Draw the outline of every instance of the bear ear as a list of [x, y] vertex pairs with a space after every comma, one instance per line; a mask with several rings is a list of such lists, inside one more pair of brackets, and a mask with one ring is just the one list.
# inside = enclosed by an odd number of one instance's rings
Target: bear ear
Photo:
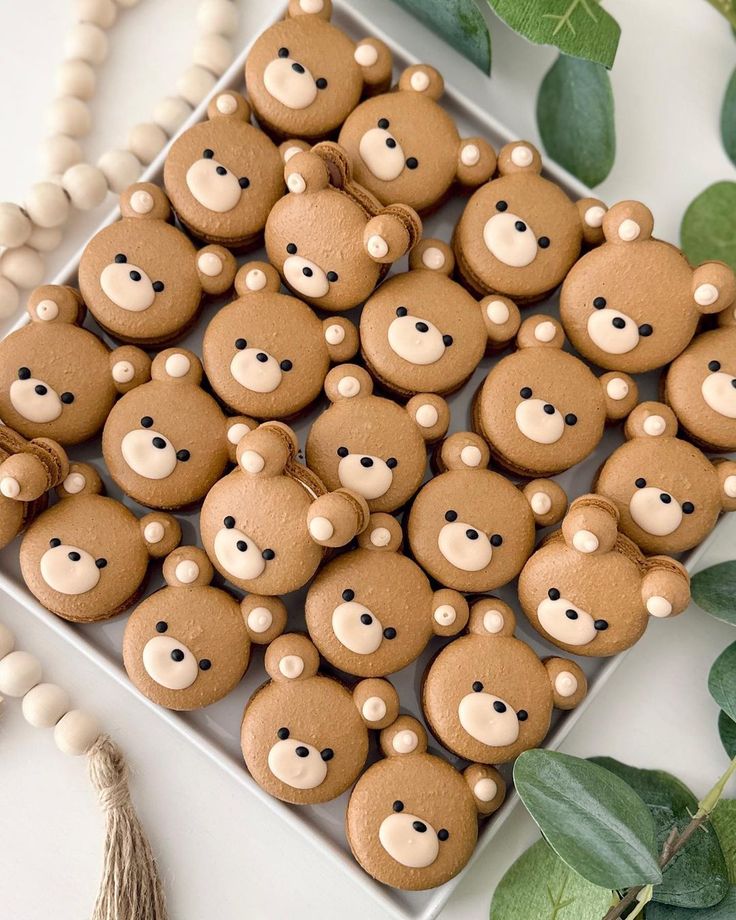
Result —
[[676, 436], [678, 428], [677, 418], [669, 407], [656, 401], [645, 401], [636, 406], [630, 413], [625, 423], [624, 432], [627, 439], [672, 437]]
[[151, 360], [147, 354], [139, 348], [129, 345], [116, 348], [110, 352], [109, 359], [110, 373], [117, 393], [123, 394], [147, 382], [151, 377]]
[[723, 510], [727, 512], [736, 511], [736, 462], [723, 458], [716, 458], [713, 462], [715, 468], [718, 475], [721, 492], [721, 498]]
[[528, 502], [535, 519], [536, 527], [546, 527], [557, 523], [564, 517], [568, 504], [567, 495], [562, 487], [553, 480], [545, 479], [539, 479], [528, 482], [523, 489], [523, 493]]
[[227, 442], [228, 456], [231, 463], [237, 463], [237, 446], [242, 438], [251, 431], [258, 427], [258, 422], [246, 416], [233, 416], [225, 420], [226, 436]]
[[490, 815], [499, 809], [505, 798], [506, 794], [506, 783], [500, 772], [491, 766], [476, 764], [471, 764], [463, 770], [463, 775], [472, 793], [479, 814], [483, 816]]
[[580, 219], [584, 242], [590, 246], [596, 246], [603, 242], [604, 237], [603, 228], [603, 222], [607, 209], [605, 204], [597, 198], [585, 198], [577, 201], [576, 205]]
[[666, 556], [653, 556], [646, 559], [645, 565], [646, 569], [641, 588], [643, 602], [649, 614], [658, 618], [664, 618], [676, 615], [684, 611], [690, 602], [690, 579], [686, 569], [678, 561]]
[[348, 489], [339, 489], [320, 496], [313, 501], [309, 508], [307, 516], [307, 525], [310, 536], [314, 542], [321, 546], [334, 548], [346, 545], [367, 527], [370, 516], [370, 512], [366, 501], [363, 497]]
[[131, 185], [120, 194], [120, 210], [123, 218], [140, 219], [155, 219], [168, 221], [171, 216], [171, 210], [168, 198], [162, 189], [152, 183], [140, 182]]
[[736, 277], [732, 269], [723, 262], [716, 261], [704, 262], [693, 271], [693, 298], [697, 312], [704, 314], [720, 313], [733, 305], [736, 298]]
[[325, 159], [319, 156], [316, 149], [296, 152], [285, 162], [284, 177], [289, 194], [297, 195], [316, 192], [328, 188], [330, 184], [331, 174]]
[[422, 238], [412, 249], [409, 256], [409, 270], [427, 270], [439, 274], [451, 276], [455, 266], [454, 254], [448, 244], [438, 239], [428, 238]]
[[329, 357], [331, 362], [335, 363], [348, 361], [354, 357], [359, 347], [359, 332], [353, 323], [345, 317], [333, 316], [322, 321], [323, 334]]
[[607, 242], [615, 244], [625, 244], [650, 239], [653, 231], [653, 217], [651, 211], [643, 204], [637, 201], [627, 200], [613, 205], [605, 214], [602, 220], [602, 229]]
[[379, 744], [385, 757], [395, 757], [427, 752], [428, 740], [426, 731], [418, 720], [408, 715], [400, 715], [393, 723], [381, 731], [379, 737]]
[[435, 394], [416, 394], [406, 405], [406, 410], [417, 426], [426, 443], [433, 443], [444, 436], [449, 426], [450, 418], [450, 409], [445, 399]]
[[602, 375], [599, 379], [605, 402], [606, 415], [608, 422], [618, 422], [625, 418], [634, 408], [638, 401], [638, 386], [634, 379], [628, 375], [620, 372], [609, 372]]
[[353, 364], [342, 364], [331, 369], [325, 377], [324, 390], [329, 400], [334, 403], [346, 400], [358, 399], [370, 396], [373, 392], [373, 380], [365, 369]]
[[239, 122], [249, 122], [251, 117], [251, 108], [249, 102], [240, 94], [230, 90], [218, 94], [211, 99], [208, 105], [207, 112], [208, 119], [213, 120], [217, 118], [231, 118]]
[[516, 141], [505, 145], [498, 153], [497, 167], [499, 175], [503, 176], [522, 173], [531, 174], [540, 174], [542, 170], [542, 161], [540, 153], [535, 146], [526, 141]]
[[329, 21], [332, 13], [332, 4], [331, 0], [289, 0], [286, 16], [286, 18], [294, 18], [298, 16], [314, 16]]
[[521, 322], [520, 311], [514, 302], [508, 298], [497, 295], [491, 295], [482, 299], [479, 304], [488, 339], [488, 348], [493, 351], [503, 348], [517, 335]]
[[587, 694], [587, 681], [585, 673], [577, 663], [569, 659], [551, 657], [543, 660], [550, 682], [553, 698], [553, 705], [559, 710], [571, 710], [578, 706]]
[[407, 67], [401, 74], [398, 83], [398, 90], [425, 96], [437, 101], [441, 98], [444, 92], [444, 81], [442, 76], [434, 67], [424, 64], [418, 64]]
[[471, 634], [494, 638], [513, 636], [516, 625], [516, 617], [511, 607], [505, 602], [494, 596], [487, 596], [476, 599], [471, 605], [467, 631]]
[[197, 386], [201, 384], [203, 372], [200, 360], [193, 352], [183, 348], [168, 348], [156, 355], [151, 366], [151, 375], [153, 380], [174, 383], [189, 383]]
[[389, 90], [392, 73], [392, 53], [386, 44], [378, 39], [369, 37], [359, 41], [356, 45], [354, 52], [354, 60], [361, 69], [365, 88], [365, 95], [370, 96]]
[[516, 344], [519, 349], [530, 347], [540, 347], [562, 349], [565, 342], [564, 331], [559, 321], [549, 316], [539, 314], [528, 317], [521, 323], [517, 336]]
[[283, 163], [286, 164], [290, 161], [292, 157], [299, 153], [309, 151], [311, 148], [307, 142], [300, 139], [293, 138], [282, 142], [278, 148]]
[[252, 594], [244, 597], [240, 604], [241, 612], [250, 638], [253, 643], [261, 645], [266, 645], [282, 634], [286, 626], [288, 616], [286, 606], [280, 598], [263, 596]]
[[280, 292], [281, 282], [279, 274], [273, 266], [266, 262], [259, 261], [245, 262], [238, 270], [235, 276], [234, 284], [236, 293], [240, 296], [245, 296], [251, 293], [265, 292], [276, 293]]
[[432, 628], [435, 635], [446, 637], [457, 635], [467, 625], [469, 617], [469, 608], [466, 599], [457, 591], [443, 588], [434, 592], [432, 604]]
[[252, 477], [269, 478], [282, 475], [287, 465], [295, 456], [297, 448], [296, 434], [287, 426], [275, 421], [261, 424], [256, 428], [245, 432], [239, 440], [236, 449], [237, 462], [245, 475]]
[[319, 654], [316, 648], [306, 635], [295, 633], [286, 633], [274, 639], [268, 647], [265, 654], [264, 661], [265, 667], [272, 680], [278, 682], [294, 682], [309, 679], [317, 674], [319, 666]]
[[403, 539], [403, 534], [400, 523], [391, 515], [387, 513], [372, 513], [369, 518], [368, 525], [358, 537], [358, 544], [360, 548], [385, 552], [400, 552]]
[[393, 685], [387, 680], [380, 678], [369, 678], [360, 681], [353, 689], [353, 701], [367, 727], [374, 729], [384, 729], [395, 722], [399, 714], [400, 704], [398, 694]]
[[163, 574], [166, 584], [172, 587], [184, 587], [205, 586], [211, 583], [214, 573], [213, 567], [204, 551], [198, 547], [190, 546], [181, 546], [169, 554], [163, 562]]
[[488, 468], [490, 461], [490, 450], [485, 441], [478, 435], [472, 432], [456, 432], [445, 439], [440, 445], [435, 458], [440, 471], [453, 470], [471, 470]]
[[142, 537], [151, 558], [162, 558], [168, 555], [180, 544], [182, 536], [181, 527], [177, 519], [170, 514], [162, 512], [151, 512], [142, 517], [139, 522]]
[[233, 283], [237, 269], [237, 263], [232, 253], [220, 245], [208, 245], [198, 251], [196, 255], [196, 267], [200, 283], [204, 292], [209, 295], [222, 295], [232, 288]]
[[418, 214], [410, 207], [400, 204], [392, 204], [383, 209], [380, 213], [370, 219], [366, 225], [363, 235], [363, 248], [369, 258], [380, 264], [392, 264], [405, 255], [417, 244], [421, 236], [422, 224]]
[[28, 297], [27, 311], [32, 321], [45, 326], [52, 323], [63, 324], [76, 324], [81, 325], [85, 317], [86, 309], [79, 292], [75, 289], [69, 286], [49, 284], [35, 288]]
[[56, 492], [60, 499], [72, 498], [78, 495], [104, 495], [104, 483], [94, 467], [86, 463], [74, 462], [69, 464], [67, 475], [57, 487]]
[[487, 141], [479, 137], [473, 137], [460, 140], [458, 150], [458, 158], [456, 176], [458, 182], [462, 185], [469, 188], [475, 188], [488, 181], [495, 172], [497, 161], [495, 150]]
[[5, 457], [0, 464], [0, 495], [13, 500], [24, 502], [36, 501], [50, 489], [60, 484], [67, 477], [69, 470], [69, 462], [65, 451], [58, 443], [50, 439], [42, 438], [27, 441], [20, 435], [6, 426], [0, 425], [0, 458]]
[[573, 501], [562, 523], [562, 533], [567, 545], [581, 554], [603, 554], [611, 551], [617, 541], [619, 513], [612, 501], [595, 494], [586, 494]]

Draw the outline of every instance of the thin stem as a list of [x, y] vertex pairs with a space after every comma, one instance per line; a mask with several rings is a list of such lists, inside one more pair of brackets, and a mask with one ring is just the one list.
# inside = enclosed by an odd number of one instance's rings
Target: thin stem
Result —
[[736, 6], [732, 0], [707, 0], [711, 5], [729, 21], [732, 27], [736, 28]]

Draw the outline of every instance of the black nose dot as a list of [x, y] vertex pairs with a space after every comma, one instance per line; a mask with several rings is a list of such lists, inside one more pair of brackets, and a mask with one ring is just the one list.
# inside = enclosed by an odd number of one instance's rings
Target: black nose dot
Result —
[[160, 449], [164, 449], [166, 446], [166, 441], [162, 438], [157, 436], [152, 439], [152, 443], [155, 448]]
[[310, 267], [306, 266], [302, 268], [302, 273], [307, 277], [312, 277], [313, 275], [313, 271]]
[[570, 413], [565, 415], [565, 423], [569, 426], [574, 426], [578, 420], [576, 414]]
[[304, 74], [305, 70], [303, 66], [297, 62], [293, 62], [291, 66], [293, 71], [299, 74]]
[[31, 374], [30, 368], [25, 367], [21, 367], [18, 371], [18, 378], [22, 380], [30, 379]]
[[649, 324], [646, 323], [639, 326], [639, 335], [643, 337], [647, 337], [651, 335], [653, 331], [653, 327]]
[[334, 756], [334, 750], [328, 747], [324, 749], [319, 753], [323, 761], [330, 761]]
[[373, 617], [367, 613], [365, 613], [360, 616], [360, 622], [364, 625], [371, 625], [373, 621]]
[[361, 457], [360, 462], [361, 466], [365, 468], [371, 468], [374, 464], [373, 458], [367, 457]]
[[424, 833], [427, 829], [427, 825], [423, 822], [418, 820], [412, 822], [412, 826], [414, 830], [420, 833]]
[[602, 309], [606, 307], [607, 302], [605, 298], [600, 296], [593, 299], [593, 305], [595, 309]]
[[81, 557], [80, 553], [79, 553], [75, 551], [71, 551], [68, 553], [68, 557], [71, 561], [75, 562], [80, 561]]
[[500, 714], [507, 712], [507, 707], [504, 703], [499, 700], [493, 701], [493, 707], [494, 711]]
[[533, 392], [531, 388], [527, 387], [523, 387], [520, 391], [520, 396], [524, 399], [528, 399], [532, 397]]
[[623, 318], [619, 317], [614, 317], [612, 320], [612, 325], [618, 329], [622, 329], [626, 326], [626, 322]]
[[578, 612], [573, 609], [567, 609], [565, 612], [566, 617], [572, 621], [577, 620], [579, 616]]
[[388, 627], [383, 630], [383, 635], [387, 640], [391, 640], [395, 638], [397, 633], [394, 627]]
[[168, 624], [164, 621], [160, 621], [155, 624], [155, 630], [159, 633], [165, 633], [168, 628]]
[[607, 621], [602, 619], [597, 619], [594, 623], [594, 628], [598, 631], [605, 631], [609, 625]]
[[682, 504], [682, 511], [686, 514], [690, 514], [694, 512], [694, 506], [692, 502], [687, 501]]
[[285, 727], [282, 727], [277, 730], [277, 737], [281, 740], [287, 740], [290, 734], [289, 729]]
[[518, 711], [517, 716], [518, 721], [523, 722], [527, 720], [528, 718], [528, 714], [526, 710], [522, 709]]
[[319, 77], [315, 82], [316, 87], [321, 90], [326, 88], [328, 84], [327, 78]]
[[199, 666], [200, 670], [206, 671], [210, 669], [212, 665], [211, 660], [204, 658], [199, 661]]
[[135, 282], [140, 282], [142, 275], [136, 270], [131, 270], [129, 274], [129, 278]]
[[107, 565], [107, 560], [104, 558], [99, 558], [95, 560], [95, 564], [98, 569], [102, 569], [106, 567]]
[[503, 212], [507, 210], [508, 206], [507, 202], [503, 200], [496, 202], [496, 209], [501, 212]]
[[289, 372], [293, 366], [292, 362], [288, 359], [285, 359], [280, 362], [280, 369], [284, 372]]
[[326, 276], [328, 281], [331, 283], [337, 282], [339, 277], [337, 273], [333, 271], [328, 271]]
[[670, 494], [662, 492], [659, 497], [661, 502], [665, 504], [670, 504], [672, 500], [672, 498]]
[[420, 321], [415, 323], [415, 328], [421, 333], [425, 333], [429, 331], [429, 326], [424, 322]]
[[449, 837], [449, 832], [443, 828], [438, 831], [437, 835], [439, 840], [445, 842]]
[[404, 807], [404, 802], [397, 800], [393, 802], [392, 808], [394, 812], [399, 812], [403, 811]]
[[560, 597], [560, 593], [558, 589], [554, 588], [550, 588], [548, 591], [548, 596], [550, 600], [557, 601]]
[[42, 396], [47, 394], [48, 391], [46, 386], [39, 384], [34, 387], [35, 393]]
[[280, 47], [278, 51], [278, 55], [280, 58], [284, 58], [289, 56], [289, 53], [288, 48], [284, 47]]
[[395, 138], [389, 137], [385, 139], [385, 143], [388, 148], [393, 149], [397, 146]]
[[127, 263], [127, 256], [121, 253], [119, 253], [115, 255], [114, 259], [115, 263], [121, 264], [122, 263]]
[[709, 371], [714, 372], [720, 371], [721, 365], [719, 361], [713, 360], [708, 363], [708, 367]]
[[267, 561], [272, 561], [275, 557], [275, 551], [269, 548], [265, 548], [261, 554], [263, 559]]
[[256, 356], [257, 360], [262, 363], [266, 363], [268, 360], [268, 356], [266, 353], [262, 352], [258, 352]]
[[140, 419], [140, 423], [143, 428], [149, 428], [153, 425], [153, 421], [152, 417], [145, 416]]
[[519, 232], [525, 232], [527, 228], [527, 226], [524, 222], [519, 220], [520, 221], [516, 221], [514, 225], [516, 230]]
[[179, 462], [187, 462], [190, 458], [190, 452], [186, 449], [181, 449], [176, 452], [176, 457]]
[[349, 451], [346, 447], [342, 446], [337, 448], [337, 455], [343, 458], [347, 457], [349, 453]]
[[417, 169], [418, 164], [418, 160], [414, 157], [409, 157], [406, 161], [406, 167], [411, 170]]
[[214, 156], [214, 152], [211, 148], [207, 148], [203, 150], [203, 155], [202, 153], [203, 158], [208, 159], [212, 159]]
[[646, 483], [646, 479], [640, 477], [635, 480], [635, 486], [638, 488], [642, 488], [646, 487], [647, 481]]
[[478, 531], [471, 528], [466, 530], [466, 535], [468, 539], [473, 540], [477, 540], [479, 536]]
[[551, 404], [546, 404], [543, 406], [543, 410], [546, 414], [551, 415], [555, 413], [555, 407]]
[[472, 685], [472, 690], [475, 692], [482, 692], [483, 688], [483, 684], [479, 681], [475, 681]]
[[60, 397], [61, 402], [67, 405], [73, 403], [75, 398], [73, 394], [69, 392], [63, 392]]
[[448, 522], [452, 522], [456, 521], [458, 514], [453, 510], [448, 510], [445, 514], [445, 518]]
[[490, 539], [490, 542], [493, 547], [499, 547], [503, 542], [503, 537], [499, 534], [493, 534]]
[[378, 119], [377, 126], [380, 128], [384, 130], [388, 129], [390, 123], [388, 119], [384, 118]]
[[297, 246], [293, 243], [289, 243], [286, 247], [287, 252], [292, 255], [297, 253]]
[[543, 236], [538, 239], [538, 244], [540, 248], [545, 249], [549, 247], [550, 242], [549, 237]]
[[243, 552], [247, 551], [248, 546], [246, 541], [240, 540], [236, 542], [236, 546], [239, 551]]
[[390, 469], [395, 469], [398, 464], [398, 462], [396, 458], [391, 457], [386, 460], [386, 466]]
[[225, 528], [230, 529], [234, 528], [235, 524], [235, 519], [231, 516], [226, 516], [223, 521]]
[[238, 181], [239, 185], [242, 189], [246, 189], [248, 188], [250, 184], [250, 180], [246, 177], [240, 177]]
[[184, 652], [180, 649], [175, 649], [171, 651], [170, 657], [173, 661], [177, 662], [181, 662], [185, 657]]
[[304, 746], [300, 746], [295, 747], [295, 752], [298, 757], [303, 758], [309, 756], [309, 750]]
[[353, 601], [355, 594], [354, 590], [349, 589], [345, 589], [342, 593], [342, 597], [344, 601], [349, 602]]
[[216, 173], [221, 176], [223, 176], [227, 174], [227, 170], [226, 168], [222, 166], [218, 166], [217, 168], [216, 166]]

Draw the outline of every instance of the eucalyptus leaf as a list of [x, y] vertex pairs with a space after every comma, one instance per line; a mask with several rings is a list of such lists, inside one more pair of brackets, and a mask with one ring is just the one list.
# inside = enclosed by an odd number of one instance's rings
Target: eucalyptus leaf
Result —
[[736, 885], [736, 800], [722, 800], [718, 803], [712, 814], [710, 820], [718, 838], [728, 867], [729, 879], [732, 885]]
[[617, 21], [599, 5], [598, 0], [487, 0], [497, 15], [513, 30], [535, 44], [553, 45], [566, 55], [600, 64], [610, 69], [615, 59], [621, 31]]
[[490, 920], [587, 920], [600, 920], [611, 905], [611, 891], [593, 885], [575, 872], [561, 860], [544, 840], [540, 840], [524, 853], [507, 871], [495, 891], [490, 912]]
[[734, 70], [727, 86], [721, 109], [721, 118], [720, 122], [722, 139], [725, 150], [732, 162], [736, 165], [736, 70]]
[[722, 181], [710, 186], [693, 200], [685, 212], [680, 229], [681, 245], [690, 262], [694, 264], [709, 260], [722, 260], [736, 271], [736, 182]]
[[718, 904], [709, 908], [698, 910], [693, 910], [661, 904], [653, 902], [647, 907], [646, 920], [733, 920], [736, 916], [736, 887], [732, 887], [728, 892], [725, 898]]
[[491, 40], [488, 28], [481, 12], [473, 0], [394, 0], [482, 70], [489, 74], [491, 69]]
[[736, 721], [736, 642], [734, 642], [718, 657], [712, 666], [709, 674], [708, 685], [711, 695], [721, 708], [732, 720]]
[[691, 591], [693, 600], [704, 610], [711, 615], [732, 625], [736, 625], [736, 560], [731, 560], [714, 565], [695, 574], [691, 581]]
[[514, 782], [521, 799], [549, 843], [564, 862], [593, 884], [613, 890], [662, 881], [662, 875], [658, 865], [654, 822], [645, 804], [629, 785], [608, 770], [582, 759], [547, 750], [530, 750], [521, 754], [514, 765]]
[[729, 717], [725, 712], [721, 711], [719, 715], [718, 724], [718, 728], [721, 741], [728, 756], [732, 759], [736, 756], [736, 722]]
[[614, 104], [609, 75], [605, 69], [599, 65], [561, 55], [544, 77], [538, 93], [536, 114], [540, 134], [547, 154], [587, 185], [593, 187], [606, 179], [613, 165], [615, 156]]
[[[662, 883], [654, 887], [653, 900], [671, 905], [687, 908], [706, 908], [718, 903], [727, 893], [729, 886], [728, 867], [716, 834], [699, 832], [691, 839], [664, 871]], [[613, 772], [632, 787], [646, 804], [654, 820], [657, 832], [657, 847], [660, 852], [673, 827], [682, 831], [698, 808], [697, 798], [680, 780], [665, 771], [637, 769], [609, 758], [592, 758], [593, 762]]]

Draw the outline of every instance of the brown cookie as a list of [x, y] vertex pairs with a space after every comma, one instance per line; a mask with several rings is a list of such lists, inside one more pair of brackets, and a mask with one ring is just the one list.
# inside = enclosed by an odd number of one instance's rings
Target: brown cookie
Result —
[[736, 510], [736, 462], [724, 459], [709, 460], [696, 446], [676, 437], [677, 419], [670, 408], [658, 402], [643, 402], [630, 414], [625, 426], [625, 434], [628, 440], [610, 455], [598, 473], [593, 489], [613, 502], [620, 514], [620, 529], [646, 553], [679, 553], [697, 545], [712, 531], [721, 512]]
[[408, 252], [421, 236], [421, 221], [414, 210], [402, 204], [393, 204], [384, 208], [372, 195], [352, 180], [346, 154], [338, 145], [325, 142], [308, 151], [301, 151], [288, 158], [285, 170], [288, 193], [275, 204], [266, 222], [265, 241], [269, 260], [279, 271], [286, 285], [298, 296], [314, 306], [329, 312], [346, 311], [365, 301], [392, 264]]
[[380, 733], [380, 742], [385, 758], [370, 766], [360, 778], [351, 794], [346, 815], [346, 832], [353, 855], [366, 872], [384, 884], [406, 890], [422, 890], [439, 886], [454, 876], [468, 863], [478, 837], [478, 817], [490, 814], [499, 808], [505, 798], [505, 783], [499, 772], [491, 767], [474, 764], [459, 772], [443, 759], [427, 752], [427, 734], [418, 721], [404, 714]]
[[670, 366], [663, 381], [663, 399], [675, 412], [681, 427], [688, 437], [706, 450], [736, 451], [736, 327], [724, 327], [698, 335], [683, 353]]
[[736, 279], [732, 270], [723, 262], [705, 262], [694, 270], [679, 249], [668, 243], [652, 238], [653, 218], [648, 208], [636, 201], [622, 201], [611, 208], [603, 219], [604, 245], [586, 255], [572, 268], [563, 285], [560, 298], [560, 315], [570, 341], [583, 357], [604, 368], [637, 373], [662, 367], [683, 351], [694, 335], [702, 315], [723, 312], [736, 301]]
[[145, 583], [150, 559], [163, 557], [177, 546], [181, 538], [180, 524], [170, 515], [160, 512], [147, 514], [139, 520], [124, 506], [114, 499], [100, 495], [103, 483], [93, 468], [85, 464], [73, 463], [58, 492], [61, 500], [36, 518], [24, 535], [20, 549], [21, 572], [28, 588], [45, 608], [67, 620], [89, 622], [107, 619], [123, 611], [137, 600]]
[[123, 640], [123, 662], [130, 679], [141, 693], [156, 704], [175, 710], [199, 709], [223, 698], [238, 684], [249, 666], [251, 642], [267, 644], [283, 631], [286, 621], [286, 610], [281, 600], [250, 595], [239, 603], [228, 593], [210, 585], [213, 569], [205, 553], [196, 547], [188, 546], [176, 549], [164, 560], [163, 569], [166, 586], [144, 600], [128, 619]]
[[519, 639], [514, 638], [515, 618], [511, 608], [497, 598], [490, 597], [477, 600], [471, 608], [468, 633], [444, 647], [429, 666], [422, 686], [422, 705], [429, 727], [446, 748], [465, 759], [487, 764], [509, 762], [526, 750], [539, 747], [549, 730], [553, 708], [568, 710], [575, 708], [587, 695], [587, 681], [584, 673], [575, 661], [558, 658], [539, 659], [531, 647]]
[[518, 589], [521, 606], [533, 626], [544, 638], [566, 651], [577, 655], [603, 657], [615, 654], [632, 646], [644, 633], [650, 616], [665, 617], [681, 613], [690, 601], [689, 578], [683, 566], [667, 556], [645, 557], [632, 541], [618, 531], [618, 513], [614, 504], [598, 495], [585, 495], [573, 502], [559, 530], [550, 535], [530, 558], [521, 572]]
[[270, 596], [287, 593], [303, 586], [315, 573], [325, 554], [325, 548], [345, 545], [367, 526], [369, 514], [364, 498], [344, 488], [330, 493], [315, 474], [295, 461], [297, 442], [293, 431], [279, 422], [268, 422], [244, 434], [237, 446], [238, 468], [215, 484], [205, 498], [200, 517], [202, 541], [209, 558], [220, 573], [243, 590]]
[[162, 190], [150, 183], [138, 183], [129, 187], [120, 197], [122, 218], [98, 231], [85, 248], [79, 266], [79, 286], [88, 308], [102, 328], [118, 339], [143, 345], [162, 345], [177, 339], [188, 330], [195, 320], [204, 294], [223, 294], [231, 288], [237, 265], [231, 252], [219, 245], [209, 245], [197, 251], [186, 235], [171, 225], [169, 201]]
[[302, 411], [319, 396], [331, 362], [349, 360], [358, 349], [358, 332], [350, 320], [340, 317], [321, 320], [300, 300], [280, 293], [280, 278], [274, 267], [262, 262], [249, 262], [240, 268], [234, 282], [239, 298], [216, 312], [205, 331], [203, 346], [203, 361], [208, 378], [217, 395], [232, 408], [249, 416], [266, 419], [286, 419]]
[[66, 446], [77, 444], [90, 438], [100, 430], [118, 395], [148, 379], [150, 375], [150, 358], [138, 348], [126, 346], [111, 350], [93, 333], [80, 327], [86, 312], [79, 293], [69, 286], [45, 285], [35, 289], [30, 295], [27, 309], [32, 321], [0, 340], [0, 418], [27, 438], [51, 438]]
[[362, 681], [351, 691], [338, 680], [319, 674], [319, 653], [306, 636], [290, 633], [275, 639], [266, 651], [265, 665], [271, 680], [255, 692], [246, 706], [241, 727], [241, 745], [247, 767], [254, 780], [272, 796], [293, 804], [317, 804], [335, 799], [353, 784], [363, 767], [368, 753], [368, 728], [380, 729], [393, 722], [398, 714], [399, 702], [395, 689], [386, 680], [374, 679]]
[[384, 91], [390, 84], [392, 60], [391, 54], [385, 43], [373, 38], [363, 39], [357, 43], [329, 22], [332, 10], [331, 0], [289, 0], [286, 18], [265, 30], [252, 46], [245, 63], [245, 78], [249, 96], [259, 123], [270, 133], [278, 137], [300, 137], [314, 142], [333, 134], [359, 102], [362, 96]]
[[443, 436], [449, 424], [449, 408], [443, 398], [432, 394], [418, 394], [404, 407], [388, 399], [372, 395], [372, 379], [363, 368], [348, 364], [331, 369], [325, 380], [325, 391], [332, 405], [317, 417], [309, 432], [306, 445], [307, 464], [330, 489], [347, 488], [361, 495], [372, 511], [393, 511], [404, 505], [418, 489], [424, 477], [427, 462], [425, 442], [432, 442]]
[[372, 97], [359, 105], [347, 118], [340, 132], [339, 142], [351, 159], [355, 179], [384, 204], [400, 201], [422, 213], [434, 208], [446, 195], [454, 182], [472, 189], [490, 179], [496, 167], [496, 154], [488, 142], [479, 137], [461, 139], [453, 119], [438, 103], [444, 91], [444, 82], [440, 73], [430, 65], [416, 64], [405, 69], [394, 91]]
[[583, 244], [596, 244], [602, 240], [601, 223], [606, 208], [599, 200], [590, 198], [573, 203], [559, 186], [541, 176], [542, 163], [539, 152], [525, 140], [504, 145], [498, 156], [498, 176], [476, 191], [466, 206], [456, 227], [453, 242], [459, 273], [466, 284], [480, 295], [503, 294], [522, 304], [539, 300], [558, 286], [579, 257]]
[[624, 373], [609, 373], [597, 378], [582, 361], [563, 350], [564, 336], [560, 323], [548, 316], [535, 315], [522, 322], [517, 339], [517, 350], [504, 358], [491, 369], [476, 397], [473, 408], [473, 426], [489, 442], [493, 456], [506, 468], [522, 476], [545, 476], [560, 473], [586, 458], [598, 445], [603, 435], [606, 423], [621, 420], [636, 404], [639, 391], [634, 380]]
[[359, 548], [340, 556], [327, 564], [318, 574], [310, 586], [305, 603], [305, 617], [310, 636], [324, 658], [337, 668], [360, 677], [384, 676], [404, 668], [418, 657], [434, 635], [453, 636], [463, 629], [467, 621], [468, 607], [462, 595], [447, 589], [433, 591], [427, 577], [415, 563], [400, 553], [402, 534], [400, 524], [390, 514], [371, 514], [369, 525], [358, 538]]
[[420, 392], [448, 394], [460, 388], [472, 374], [486, 351], [503, 347], [516, 333], [520, 322], [518, 309], [509, 299], [492, 296], [477, 302], [461, 285], [449, 279], [454, 266], [454, 257], [449, 246], [440, 240], [422, 239], [410, 253], [410, 271], [393, 276], [383, 283], [366, 303], [361, 314], [360, 329], [362, 355], [371, 372], [386, 389], [401, 397], [408, 397]]

